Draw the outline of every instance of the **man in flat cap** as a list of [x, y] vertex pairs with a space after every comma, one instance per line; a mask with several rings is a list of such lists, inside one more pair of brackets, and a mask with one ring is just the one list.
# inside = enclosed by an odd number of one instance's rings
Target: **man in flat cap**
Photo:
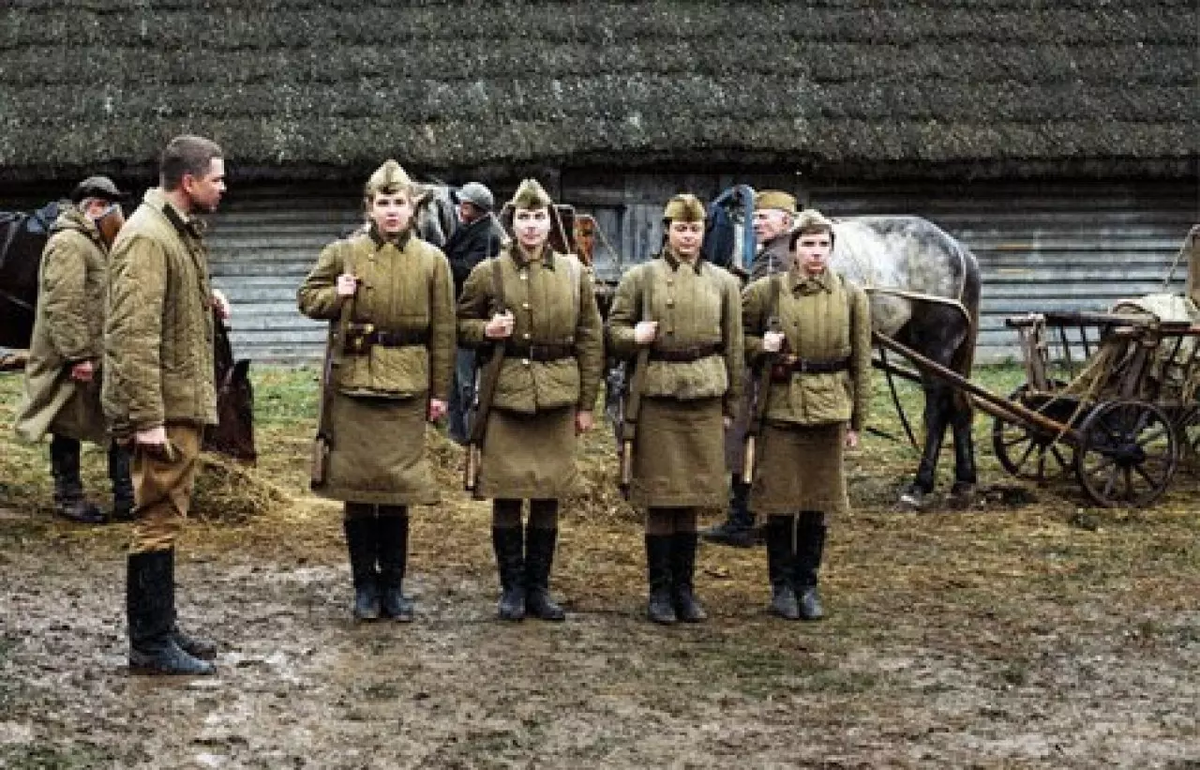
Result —
[[[37, 443], [47, 432], [51, 434], [50, 457], [54, 486], [54, 511], [58, 516], [84, 523], [103, 523], [107, 517], [85, 497], [80, 471], [81, 441], [108, 444], [106, 419], [99, 399], [109, 250], [125, 219], [119, 202], [127, 198], [107, 176], [92, 176], [77, 185], [51, 229], [51, 235], [43, 251], [39, 277], [39, 295], [28, 364], [25, 374], [26, 396], [17, 413], [16, 430], [26, 440]], [[107, 457], [114, 501], [112, 518], [127, 519], [132, 514], [133, 496], [128, 450], [113, 443]]]
[[[726, 461], [731, 477], [731, 492], [726, 521], [704, 531], [703, 536], [707, 541], [738, 547], [751, 547], [759, 541], [755, 515], [748, 507], [750, 480], [742, 478], [744, 445], [754, 398], [754, 384], [751, 371], [747, 369], [743, 372], [744, 400], [736, 422], [726, 434]], [[790, 237], [797, 210], [795, 196], [779, 190], [765, 190], [756, 193], [753, 226], [759, 249], [752, 263], [748, 282], [788, 270], [791, 263]]]
[[[464, 284], [474, 267], [485, 259], [498, 255], [504, 238], [503, 231], [494, 214], [494, 195], [483, 183], [472, 181], [451, 194], [458, 206], [459, 225], [446, 242], [445, 253], [452, 270], [455, 288], [455, 302], [461, 296]], [[450, 394], [449, 417], [449, 436], [460, 444], [466, 443], [468, 430], [467, 415], [474, 396], [474, 383], [475, 353], [472, 348], [459, 346], [456, 351], [454, 381]]]

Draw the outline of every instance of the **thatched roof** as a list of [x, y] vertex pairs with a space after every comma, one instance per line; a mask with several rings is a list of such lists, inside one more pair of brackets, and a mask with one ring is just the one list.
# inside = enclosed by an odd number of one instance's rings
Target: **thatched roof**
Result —
[[165, 139], [184, 130], [216, 137], [242, 172], [275, 177], [314, 177], [373, 166], [390, 153], [417, 169], [479, 169], [550, 165], [645, 166], [651, 164], [768, 165], [829, 174], [945, 176], [1126, 175], [1172, 177], [1194, 174], [1200, 137], [1195, 0], [927, 0], [905, 3], [839, 0], [800, 3], [678, 2], [371, 2], [367, 0], [77, 0], [8, 0], [0, 30], [0, 179], [77, 175], [81, 169], [148, 170]]

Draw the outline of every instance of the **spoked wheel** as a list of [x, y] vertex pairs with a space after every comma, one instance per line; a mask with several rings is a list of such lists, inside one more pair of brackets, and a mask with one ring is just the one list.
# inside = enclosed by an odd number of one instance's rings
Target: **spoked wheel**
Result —
[[[1035, 481], [1040, 483], [1064, 477], [1073, 465], [1072, 450], [1055, 442], [1055, 436], [1043, 430], [995, 417], [993, 421], [992, 436], [994, 454], [1006, 471], [1016, 477]], [[1023, 384], [1010, 394], [1010, 400], [1027, 405], [1028, 384]]]
[[1194, 467], [1200, 467], [1200, 404], [1187, 409], [1178, 422], [1180, 443], [1180, 461]]
[[1133, 401], [1102, 402], [1086, 418], [1080, 428], [1081, 442], [1076, 452], [1075, 467], [1078, 480], [1085, 491], [1097, 504], [1110, 507], [1126, 505], [1136, 507], [1148, 506], [1164, 493], [1176, 469], [1179, 457], [1179, 443], [1175, 429], [1163, 410], [1152, 404]]

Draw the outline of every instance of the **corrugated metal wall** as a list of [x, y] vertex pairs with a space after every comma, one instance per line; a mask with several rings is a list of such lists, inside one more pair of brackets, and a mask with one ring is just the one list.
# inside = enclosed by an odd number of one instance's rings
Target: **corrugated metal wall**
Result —
[[[1003, 327], [1003, 317], [1030, 311], [1107, 308], [1115, 299], [1162, 291], [1162, 281], [1190, 226], [1200, 220], [1197, 185], [1185, 183], [1073, 184], [978, 184], [970, 185], [862, 187], [814, 187], [806, 193], [813, 203], [835, 217], [862, 214], [918, 214], [934, 221], [968, 245], [979, 259], [984, 275], [979, 361], [994, 361], [1016, 356], [1015, 336]], [[320, 356], [324, 325], [304, 319], [295, 309], [295, 290], [323, 246], [359, 222], [358, 189], [308, 186], [289, 188], [249, 188], [235, 191], [215, 219], [211, 240], [214, 281], [235, 303], [234, 342], [238, 356], [293, 363]], [[665, 178], [642, 175], [588, 179], [563, 175], [562, 199], [595, 214], [605, 236], [628, 264], [656, 251], [661, 238], [661, 206], [672, 191], [688, 189], [709, 197], [735, 180], [727, 176]], [[600, 244], [597, 251], [602, 273], [612, 272], [610, 253]], [[741, 179], [762, 188], [772, 184], [783, 186], [786, 178]], [[1181, 265], [1170, 291], [1181, 292], [1187, 265]]]

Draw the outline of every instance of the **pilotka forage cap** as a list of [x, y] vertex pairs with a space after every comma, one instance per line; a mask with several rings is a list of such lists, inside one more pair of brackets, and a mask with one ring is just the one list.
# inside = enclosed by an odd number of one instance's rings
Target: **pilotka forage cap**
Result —
[[494, 196], [490, 189], [481, 183], [477, 182], [469, 182], [451, 194], [455, 203], [467, 202], [488, 213], [494, 209]]
[[662, 217], [666, 221], [678, 221], [689, 222], [704, 221], [706, 217], [706, 210], [704, 205], [695, 195], [688, 193], [682, 193], [674, 196], [667, 202]]
[[766, 190], [756, 193], [754, 206], [755, 210], [778, 209], [794, 216], [797, 211], [795, 197], [785, 192], [777, 190]]
[[124, 201], [129, 198], [129, 194], [119, 190], [111, 179], [105, 176], [91, 176], [79, 183], [70, 194], [70, 200], [77, 204], [88, 198], [95, 198], [104, 200], [111, 203]]
[[805, 209], [798, 214], [796, 220], [793, 230], [795, 232], [833, 231], [833, 222], [822, 214], [819, 210], [813, 209]]
[[530, 178], [522, 181], [510, 201], [511, 206], [515, 209], [537, 209], [549, 207], [552, 203], [552, 199], [537, 180]]
[[411, 179], [399, 163], [392, 159], [388, 159], [370, 176], [366, 183], [364, 193], [365, 197], [369, 198], [381, 192], [392, 193], [407, 191], [411, 188]]

